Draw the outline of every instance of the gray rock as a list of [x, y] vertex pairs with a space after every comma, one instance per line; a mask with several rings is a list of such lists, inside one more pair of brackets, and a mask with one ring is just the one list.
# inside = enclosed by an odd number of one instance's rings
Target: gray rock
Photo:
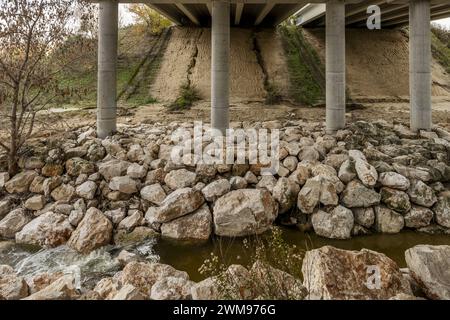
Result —
[[347, 239], [351, 237], [351, 233], [354, 223], [354, 219], [352, 211], [342, 206], [337, 206], [331, 211], [329, 213], [321, 210], [319, 210], [312, 215], [312, 223], [315, 233], [319, 235], [327, 238], [336, 239]]
[[11, 200], [9, 199], [5, 199], [0, 201], [0, 220], [8, 213], [9, 213], [13, 205]]
[[38, 174], [34, 171], [25, 171], [16, 175], [6, 182], [4, 186], [7, 192], [10, 193], [20, 193], [27, 192], [31, 183]]
[[0, 298], [8, 300], [18, 300], [26, 297], [29, 293], [29, 289], [27, 284], [23, 277], [16, 275], [11, 267], [7, 266], [0, 266], [1, 269], [7, 269], [7, 272], [0, 272]]
[[155, 209], [149, 208], [149, 210], [146, 214], [146, 218], [149, 223], [164, 223], [180, 217], [190, 213], [194, 211], [200, 207], [205, 201], [200, 191], [194, 190], [191, 188], [185, 188], [176, 190], [167, 196], [159, 207]]
[[71, 225], [75, 227], [77, 227], [79, 223], [80, 223], [84, 216], [84, 212], [80, 210], [72, 210], [70, 214], [69, 215], [68, 220]]
[[418, 283], [429, 299], [450, 300], [450, 246], [445, 246], [419, 245], [405, 251], [405, 259], [412, 276]]
[[72, 233], [73, 229], [65, 215], [51, 212], [48, 212], [41, 215], [24, 226], [22, 230], [16, 233], [15, 237], [16, 243], [35, 245], [46, 247], [55, 247], [66, 243]]
[[390, 172], [384, 172], [380, 174], [378, 180], [383, 186], [392, 188], [405, 191], [409, 189], [410, 185], [410, 181], [405, 177], [404, 176], [392, 171]]
[[6, 183], [10, 178], [10, 176], [8, 172], [0, 172], [0, 190], [4, 187]]
[[376, 205], [380, 202], [381, 198], [380, 194], [373, 190], [366, 187], [360, 182], [358, 180], [354, 180], [349, 182], [345, 188], [341, 196], [341, 200], [343, 205], [348, 208], [361, 207], [368, 207]]
[[353, 208], [352, 210], [354, 217], [356, 223], [364, 227], [368, 228], [372, 227], [375, 221], [375, 215], [373, 207], [369, 207], [367, 208]]
[[140, 194], [142, 199], [149, 201], [152, 203], [160, 206], [166, 197], [166, 194], [164, 190], [159, 183], [156, 183], [145, 187], [141, 189]]
[[218, 199], [214, 205], [213, 214], [215, 229], [215, 234], [222, 236], [242, 236], [259, 234], [270, 228], [278, 213], [278, 206], [276, 202], [272, 197], [268, 191], [260, 189], [242, 189], [232, 191]]
[[450, 228], [450, 193], [448, 192], [444, 192], [439, 196], [437, 201], [433, 208], [434, 214], [435, 214], [436, 222], [440, 225], [447, 228]]
[[0, 222], [0, 237], [10, 239], [14, 238], [16, 233], [20, 231], [25, 225], [31, 221], [31, 217], [27, 214], [24, 209], [18, 208], [8, 213]]
[[212, 202], [214, 201], [231, 190], [231, 186], [230, 182], [226, 179], [219, 179], [212, 182], [206, 186], [201, 190], [204, 197], [207, 201]]
[[433, 213], [429, 208], [413, 205], [408, 213], [404, 216], [405, 222], [405, 226], [411, 228], [419, 228], [429, 226], [433, 217]]
[[432, 188], [428, 186], [423, 182], [419, 180], [413, 180], [409, 189], [408, 190], [408, 194], [412, 202], [418, 205], [426, 207], [431, 207], [437, 200], [434, 192]]
[[380, 191], [381, 201], [389, 207], [389, 208], [401, 213], [406, 213], [411, 209], [411, 205], [408, 194], [402, 191], [394, 189], [387, 187], [382, 187]]
[[123, 176], [125, 175], [130, 164], [129, 162], [116, 159], [114, 159], [106, 162], [100, 163], [98, 166], [98, 172], [108, 181], [115, 177]]
[[124, 218], [118, 225], [118, 230], [123, 229], [129, 232], [141, 223], [143, 216], [142, 212], [138, 210], [133, 210], [132, 214]]
[[265, 189], [272, 193], [277, 181], [275, 177], [271, 175], [265, 175], [261, 177], [260, 181], [256, 184], [256, 188], [261, 189]]
[[51, 191], [51, 197], [56, 201], [70, 202], [72, 199], [75, 193], [75, 188], [69, 184], [63, 184]]
[[351, 181], [355, 178], [357, 174], [355, 169], [354, 162], [349, 160], [345, 160], [342, 164], [339, 169], [338, 176], [341, 181], [345, 183], [349, 183]]
[[91, 181], [87, 181], [83, 183], [76, 188], [76, 193], [78, 196], [88, 200], [90, 200], [94, 199], [95, 194], [97, 190], [97, 185], [95, 182]]
[[113, 225], [109, 219], [99, 210], [95, 208], [89, 208], [87, 211], [83, 219], [71, 236], [67, 244], [70, 247], [81, 253], [88, 253], [95, 249], [110, 243], [112, 236]]
[[232, 176], [229, 181], [231, 186], [231, 189], [235, 190], [239, 189], [243, 189], [247, 187], [247, 182], [245, 178], [238, 176]]
[[404, 226], [404, 217], [400, 214], [382, 205], [378, 205], [380, 206], [375, 206], [375, 228], [378, 232], [385, 233], [390, 233], [392, 234], [400, 232]]
[[128, 167], [127, 172], [127, 176], [128, 176], [135, 179], [140, 179], [144, 178], [147, 174], [147, 168], [136, 163], [133, 163]]
[[118, 292], [113, 296], [111, 300], [127, 300], [132, 301], [141, 300], [145, 300], [145, 298], [137, 288], [130, 284], [126, 284], [118, 290]]
[[150, 298], [153, 300], [191, 300], [191, 289], [194, 283], [194, 282], [186, 279], [175, 277], [166, 277], [156, 281], [151, 289]]
[[339, 200], [337, 194], [335, 187], [333, 183], [329, 181], [327, 177], [322, 175], [318, 175], [314, 177], [309, 179], [308, 179], [298, 194], [297, 205], [301, 212], [306, 213], [312, 213], [315, 207], [320, 203], [324, 205], [337, 205]]
[[378, 179], [378, 174], [376, 170], [373, 166], [368, 163], [363, 153], [358, 150], [350, 150], [349, 153], [350, 158], [354, 160], [355, 169], [358, 177], [365, 186], [369, 187], [373, 187], [376, 183]]
[[35, 211], [40, 210], [45, 206], [46, 202], [45, 197], [41, 195], [36, 195], [26, 200], [24, 207], [29, 210]]
[[282, 177], [278, 179], [277, 183], [273, 189], [272, 193], [274, 198], [279, 204], [279, 213], [281, 214], [286, 212], [293, 207], [296, 203], [300, 189], [299, 185], [293, 181], [287, 178]]
[[109, 183], [109, 187], [111, 190], [118, 191], [125, 194], [132, 194], [137, 192], [138, 190], [137, 182], [129, 177], [127, 176], [122, 176], [120, 177], [113, 177]]
[[174, 170], [170, 172], [166, 175], [164, 180], [167, 186], [168, 185], [173, 190], [187, 187], [191, 187], [195, 184], [196, 180], [196, 174], [185, 169], [177, 169], [179, 170]]
[[208, 240], [212, 232], [212, 216], [208, 207], [205, 203], [204, 205], [192, 213], [162, 224], [161, 227], [161, 232], [162, 236], [175, 239], [184, 240]]

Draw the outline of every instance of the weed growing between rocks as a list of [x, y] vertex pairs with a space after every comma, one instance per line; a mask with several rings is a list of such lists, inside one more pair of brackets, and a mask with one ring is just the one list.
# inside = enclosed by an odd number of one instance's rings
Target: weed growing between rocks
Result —
[[193, 103], [199, 100], [200, 100], [200, 95], [197, 89], [189, 84], [185, 84], [181, 86], [180, 90], [180, 94], [178, 98], [171, 104], [169, 105], [169, 109], [172, 110], [181, 110], [189, 108], [193, 105]]
[[267, 234], [253, 238], [244, 239], [243, 244], [245, 251], [249, 253], [249, 258], [248, 263], [245, 267], [241, 265], [232, 265], [228, 267], [224, 261], [225, 257], [212, 253], [210, 257], [204, 261], [203, 265], [199, 268], [199, 272], [204, 275], [211, 277], [215, 283], [217, 294], [217, 298], [224, 299], [271, 299], [296, 300], [303, 299], [307, 293], [301, 282], [301, 268], [303, 259], [305, 252], [294, 245], [290, 245], [282, 238], [282, 230], [277, 227], [273, 227]]

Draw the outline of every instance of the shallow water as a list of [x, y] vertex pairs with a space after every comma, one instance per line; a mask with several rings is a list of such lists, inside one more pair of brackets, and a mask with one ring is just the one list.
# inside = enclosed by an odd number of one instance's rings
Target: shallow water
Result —
[[[82, 255], [64, 246], [46, 250], [28, 246], [11, 245], [0, 250], [0, 264], [8, 264], [14, 267], [19, 274], [30, 276], [43, 272], [68, 271], [75, 265], [81, 272], [82, 281], [85, 286], [92, 287], [101, 277], [113, 275], [120, 268], [115, 258], [122, 248], [108, 246], [95, 251], [88, 255]], [[138, 254], [146, 261], [167, 263], [180, 270], [187, 271], [195, 282], [206, 277], [199, 273], [198, 269], [212, 252], [223, 258], [226, 264], [248, 264], [248, 255], [241, 239], [215, 238], [207, 242], [201, 243], [186, 243], [161, 239], [157, 241], [151, 240], [125, 248], [130, 251]], [[328, 245], [350, 250], [358, 250], [365, 248], [384, 253], [398, 263], [399, 267], [405, 267], [404, 253], [407, 249], [419, 244], [450, 245], [450, 235], [430, 235], [408, 231], [393, 235], [378, 234], [356, 237], [349, 240], [332, 240], [319, 237], [314, 234], [306, 234], [294, 229], [283, 228], [283, 237], [287, 243], [294, 244], [301, 249], [306, 250]]]

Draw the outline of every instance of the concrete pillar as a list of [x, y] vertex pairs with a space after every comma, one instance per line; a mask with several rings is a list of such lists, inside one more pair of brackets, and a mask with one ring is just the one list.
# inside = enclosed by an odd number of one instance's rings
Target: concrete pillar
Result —
[[326, 129], [328, 133], [333, 133], [345, 126], [345, 105], [346, 101], [345, 68], [345, 6], [344, 1], [338, 0], [330, 0], [326, 5]]
[[230, 5], [229, 1], [212, 1], [212, 39], [211, 43], [212, 53], [211, 78], [211, 127], [221, 130], [224, 134], [229, 125], [229, 71], [230, 37]]
[[104, 0], [99, 2], [99, 15], [98, 46], [98, 76], [97, 109], [97, 134], [99, 138], [104, 138], [116, 131], [116, 79], [117, 57], [118, 35], [118, 3], [116, 0], [108, 1]]
[[410, 48], [410, 55], [409, 59], [410, 69], [410, 126], [412, 131], [417, 131], [421, 129], [430, 130], [432, 125], [431, 90], [431, 41], [430, 18], [430, 0], [416, 0], [410, 2], [410, 40], [409, 44]]

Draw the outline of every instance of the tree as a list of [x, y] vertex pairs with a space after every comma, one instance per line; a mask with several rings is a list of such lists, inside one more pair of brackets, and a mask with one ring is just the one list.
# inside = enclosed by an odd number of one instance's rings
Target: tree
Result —
[[168, 27], [172, 24], [170, 21], [148, 6], [143, 4], [130, 4], [128, 10], [135, 16], [136, 22], [146, 29], [142, 31], [148, 31], [152, 34], [161, 34], [162, 30]]
[[58, 87], [58, 74], [71, 62], [62, 58], [60, 49], [65, 41], [71, 36], [78, 32], [84, 32], [88, 29], [86, 22], [93, 19], [92, 11], [93, 7], [84, 0], [1, 0], [0, 4], [0, 118], [8, 119], [9, 125], [0, 135], [0, 147], [7, 151], [8, 159], [8, 170], [12, 175], [18, 172], [18, 155], [27, 140], [32, 136], [37, 112], [43, 109], [63, 92]]

